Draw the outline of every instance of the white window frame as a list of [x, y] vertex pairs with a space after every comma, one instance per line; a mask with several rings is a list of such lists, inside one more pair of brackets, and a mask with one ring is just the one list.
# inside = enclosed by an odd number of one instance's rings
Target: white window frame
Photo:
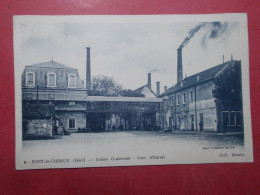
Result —
[[[77, 81], [76, 83], [77, 79], [77, 76], [74, 74], [69, 74], [68, 77], [68, 88], [76, 88], [77, 87], [76, 85]], [[69, 85], [70, 77], [74, 77], [75, 79], [74, 86], [71, 86]]]
[[[52, 72], [48, 73], [47, 74], [47, 87], [56, 87], [56, 74]], [[54, 75], [54, 85], [50, 85], [49, 81], [49, 77], [50, 75]]]
[[[186, 104], [187, 102], [187, 96], [186, 92], [183, 92], [182, 96], [183, 98], [182, 97], [183, 101], [183, 104]], [[186, 98], [185, 100], [184, 95], [184, 93]]]
[[[77, 129], [76, 126], [77, 126], [76, 123], [76, 118], [74, 117], [70, 117], [68, 120], [68, 128], [69, 130], [76, 129]], [[71, 119], [74, 119], [75, 123], [74, 121], [74, 125], [75, 127], [74, 128], [70, 128], [70, 124], [69, 123]]]
[[180, 105], [180, 94], [177, 94], [176, 97], [176, 105]]
[[[26, 80], [25, 78], [26, 82], [25, 80], [25, 86], [31, 86], [29, 87], [35, 86], [35, 73], [30, 71], [31, 72], [26, 72]], [[33, 84], [28, 84], [28, 74], [32, 74], [33, 76]]]
[[[193, 90], [190, 90], [189, 95], [190, 93], [190, 97], [189, 96], [190, 102], [194, 102], [195, 96], [194, 97], [194, 92]], [[191, 94], [192, 94], [193, 94], [192, 96]], [[192, 92], [193, 93], [191, 93], [191, 92]], [[193, 97], [193, 98], [192, 99], [192, 97]]]

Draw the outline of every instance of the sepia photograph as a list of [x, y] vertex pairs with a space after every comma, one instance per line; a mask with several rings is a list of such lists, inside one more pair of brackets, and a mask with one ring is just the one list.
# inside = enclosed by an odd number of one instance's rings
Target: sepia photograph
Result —
[[247, 14], [216, 14], [214, 15], [187, 15], [83, 16], [14, 16], [14, 51], [16, 130], [16, 170], [34, 169], [151, 165], [243, 162], [253, 162], [253, 156], [249, 87], [249, 64]]

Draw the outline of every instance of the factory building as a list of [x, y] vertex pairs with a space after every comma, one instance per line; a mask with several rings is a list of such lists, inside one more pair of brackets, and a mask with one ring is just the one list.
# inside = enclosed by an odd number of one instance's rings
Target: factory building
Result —
[[[163, 94], [160, 93], [160, 82], [156, 81], [156, 95], [151, 88], [151, 73], [148, 73], [147, 84], [134, 91], [144, 95], [144, 97], [126, 97], [88, 96], [88, 92], [91, 88], [90, 59], [90, 48], [87, 48], [86, 71], [86, 87], [80, 78], [77, 69], [52, 61], [36, 64], [26, 66], [22, 75], [22, 115], [23, 137], [49, 137], [55, 135], [61, 135], [65, 133], [96, 131], [119, 130], [159, 130], [166, 129], [172, 131], [212, 131], [216, 132], [221, 131], [243, 131], [242, 94], [241, 87], [238, 94], [241, 101], [241, 105], [228, 107], [221, 102], [218, 98], [214, 97], [213, 92], [216, 86], [215, 81], [231, 69], [237, 67], [241, 72], [241, 62], [233, 60], [229, 61], [183, 79], [182, 62], [182, 51], [178, 48], [177, 75], [177, 84], [167, 88], [165, 85]], [[241, 81], [241, 74], [238, 80]], [[242, 82], [237, 82], [239, 86]]]
[[[232, 106], [227, 109], [217, 98], [213, 97], [213, 91], [215, 88], [215, 83], [216, 79], [231, 69], [236, 68], [241, 71], [241, 62], [233, 60], [221, 64], [183, 79], [182, 66], [182, 53], [181, 49], [178, 49], [177, 72], [177, 84], [172, 86], [162, 94], [160, 95], [164, 100], [164, 113], [160, 120], [163, 121], [163, 128], [173, 130], [179, 130], [183, 131], [187, 130], [196, 131], [239, 131], [243, 130], [243, 122], [242, 105], [238, 105]], [[239, 97], [242, 103], [241, 86], [238, 87], [240, 88]], [[236, 82], [240, 85], [242, 82]]]

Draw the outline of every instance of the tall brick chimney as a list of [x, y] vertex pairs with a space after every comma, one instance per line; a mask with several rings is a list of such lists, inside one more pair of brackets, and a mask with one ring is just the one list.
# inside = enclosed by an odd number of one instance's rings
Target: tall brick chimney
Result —
[[158, 80], [156, 83], [156, 94], [158, 98], [160, 95], [160, 82]]
[[86, 50], [87, 50], [86, 63], [86, 88], [88, 91], [91, 90], [91, 76], [90, 61], [90, 47], [87, 47]]
[[151, 87], [151, 73], [148, 73], [148, 84], [147, 84], [150, 89]]
[[180, 49], [177, 49], [177, 83], [179, 83], [182, 79], [183, 81], [183, 74], [182, 59], [182, 48], [178, 48]]

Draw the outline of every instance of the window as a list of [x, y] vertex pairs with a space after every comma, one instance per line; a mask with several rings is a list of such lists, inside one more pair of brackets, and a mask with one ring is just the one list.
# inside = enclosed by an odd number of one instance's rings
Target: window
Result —
[[174, 94], [172, 97], [171, 95], [171, 105], [174, 106], [174, 96], [175, 98]]
[[35, 86], [35, 73], [31, 72], [27, 72], [26, 75], [26, 84], [24, 85], [29, 86]]
[[222, 114], [223, 124], [224, 128], [226, 126], [241, 126], [243, 123], [243, 116], [241, 111], [233, 111], [229, 112], [227, 111], [223, 111]]
[[232, 127], [233, 126], [236, 124], [235, 117], [235, 112], [230, 112], [230, 119], [229, 123]]
[[223, 126], [225, 126], [229, 125], [229, 113], [225, 111], [222, 112], [223, 122]]
[[75, 105], [75, 102], [69, 102], [70, 107], [71, 106]]
[[243, 119], [242, 112], [237, 112], [236, 115], [236, 125], [240, 126], [241, 125], [243, 124]]
[[186, 104], [187, 102], [187, 98], [186, 93], [183, 93], [183, 104]]
[[200, 79], [200, 76], [198, 74], [197, 76], [197, 81], [201, 80]]
[[180, 104], [179, 93], [176, 97], [176, 105], [179, 105]]
[[52, 73], [48, 73], [47, 76], [47, 87], [56, 87], [56, 74]]
[[75, 129], [76, 128], [76, 124], [74, 123], [76, 123], [75, 118], [70, 118], [69, 121], [69, 129]]
[[190, 102], [193, 102], [194, 100], [194, 91], [192, 89], [190, 92]]
[[68, 87], [71, 88], [75, 88], [76, 86], [76, 76], [72, 74], [69, 74], [68, 79]]

